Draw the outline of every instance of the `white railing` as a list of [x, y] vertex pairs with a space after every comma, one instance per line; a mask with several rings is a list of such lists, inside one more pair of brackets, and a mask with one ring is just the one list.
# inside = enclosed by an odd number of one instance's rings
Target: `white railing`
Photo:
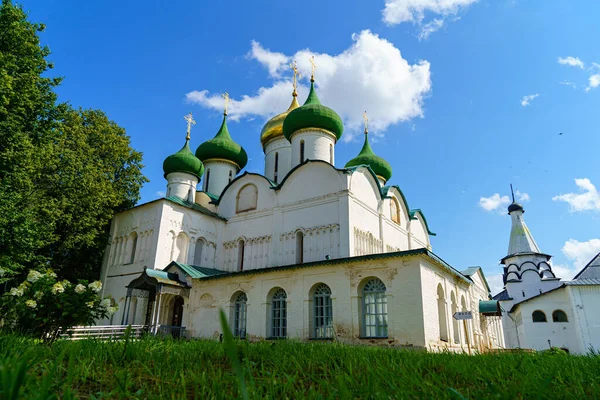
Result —
[[87, 339], [112, 340], [119, 340], [123, 338], [127, 329], [131, 328], [130, 338], [140, 338], [143, 334], [148, 334], [161, 337], [171, 336], [177, 339], [184, 337], [185, 327], [164, 325], [108, 325], [104, 326], [77, 326], [61, 332], [60, 337], [64, 339], [76, 340]]

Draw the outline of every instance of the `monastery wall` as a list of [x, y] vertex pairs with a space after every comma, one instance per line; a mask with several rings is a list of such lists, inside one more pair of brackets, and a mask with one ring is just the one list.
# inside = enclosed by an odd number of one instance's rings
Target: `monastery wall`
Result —
[[575, 313], [573, 321], [577, 337], [574, 343], [578, 344], [577, 352], [585, 353], [594, 348], [596, 352], [600, 350], [600, 308], [598, 304], [598, 299], [600, 296], [600, 286], [596, 285], [591, 286], [568, 286], [567, 288], [572, 307]]

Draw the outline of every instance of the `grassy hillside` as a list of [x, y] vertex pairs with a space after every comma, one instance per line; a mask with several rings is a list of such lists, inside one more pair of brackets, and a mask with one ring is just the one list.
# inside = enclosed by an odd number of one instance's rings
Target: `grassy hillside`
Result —
[[[381, 348], [348, 346], [331, 343], [300, 343], [291, 341], [256, 343], [238, 342], [238, 355], [246, 381], [249, 398], [293, 399], [300, 398], [495, 398], [502, 399], [525, 398], [600, 398], [600, 356], [572, 356], [560, 354], [489, 354], [472, 356], [448, 354], [432, 354]], [[57, 394], [59, 398], [173, 398], [233, 398], [239, 395], [238, 381], [227, 356], [224, 344], [211, 341], [180, 341], [149, 339], [131, 342], [61, 341], [48, 346], [26, 339], [13, 336], [0, 336], [0, 399], [35, 398], [48, 399], [50, 394]]]

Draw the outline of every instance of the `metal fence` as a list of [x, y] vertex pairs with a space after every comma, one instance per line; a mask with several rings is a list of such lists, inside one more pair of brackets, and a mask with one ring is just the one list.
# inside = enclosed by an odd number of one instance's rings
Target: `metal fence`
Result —
[[161, 337], [172, 337], [178, 339], [185, 337], [185, 327], [162, 325], [106, 325], [104, 326], [78, 326], [70, 328], [61, 332], [60, 337], [64, 339], [73, 340], [89, 339], [110, 340], [119, 340], [123, 338], [128, 328], [130, 328], [129, 338], [140, 338], [144, 335], [151, 335]]

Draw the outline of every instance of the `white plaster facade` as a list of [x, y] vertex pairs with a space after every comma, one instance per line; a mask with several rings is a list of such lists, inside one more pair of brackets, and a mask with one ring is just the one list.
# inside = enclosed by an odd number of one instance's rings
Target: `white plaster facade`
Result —
[[503, 259], [505, 289], [493, 298], [500, 300], [506, 347], [511, 348], [520, 348], [545, 350], [555, 346], [577, 354], [584, 354], [592, 349], [598, 351], [600, 347], [600, 255], [594, 258], [572, 281], [562, 282], [554, 275], [551, 265], [550, 256], [541, 252], [523, 219], [523, 209], [519, 204], [509, 209], [512, 221], [512, 225], [508, 256]]
[[[114, 217], [102, 270], [103, 295], [112, 297], [120, 306], [119, 313], [103, 323], [121, 324], [184, 325], [188, 336], [213, 338], [221, 332], [218, 309], [228, 310], [232, 326], [237, 324], [236, 298], [244, 298], [245, 334], [253, 339], [273, 337], [273, 314], [281, 307], [286, 308], [285, 338], [313, 339], [318, 319], [316, 285], [323, 291], [326, 304], [328, 338], [349, 342], [381, 343], [438, 350], [445, 348], [455, 351], [482, 350], [504, 346], [500, 319], [479, 315], [479, 302], [489, 300], [489, 290], [481, 271], [462, 274], [431, 253], [430, 233], [423, 212], [410, 208], [398, 186], [382, 187], [381, 182], [367, 165], [338, 170], [334, 166], [335, 135], [318, 129], [306, 129], [293, 134], [291, 145], [273, 139], [265, 148], [265, 176], [246, 172], [237, 176], [235, 164], [211, 158], [205, 162], [205, 174], [200, 184], [189, 177], [169, 174], [169, 196], [130, 209]], [[465, 325], [454, 320], [452, 314], [458, 311], [472, 311], [476, 317]], [[274, 185], [274, 152], [278, 152], [278, 180]], [[194, 184], [204, 189], [191, 196], [188, 189]], [[304, 143], [304, 161], [300, 160], [300, 143]]]

